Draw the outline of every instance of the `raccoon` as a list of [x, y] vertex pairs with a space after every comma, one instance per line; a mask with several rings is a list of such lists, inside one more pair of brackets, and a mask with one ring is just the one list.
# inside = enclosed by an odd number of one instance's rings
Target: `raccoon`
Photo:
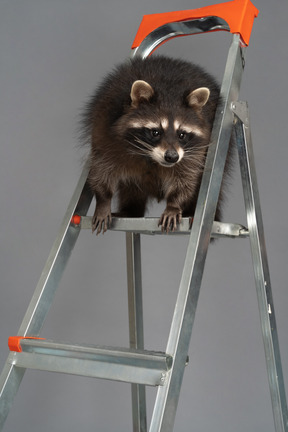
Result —
[[[90, 144], [89, 162], [90, 166], [88, 182], [96, 198], [96, 206], [92, 222], [92, 230], [98, 234], [107, 230], [111, 222], [111, 200], [114, 195], [118, 194], [118, 212], [114, 215], [126, 217], [143, 217], [149, 200], [153, 198], [159, 201], [166, 200], [166, 207], [159, 220], [159, 224], [163, 231], [175, 230], [183, 216], [193, 216], [194, 213], [216, 108], [219, 97], [219, 86], [213, 77], [200, 67], [187, 61], [161, 56], [152, 56], [146, 59], [136, 58], [130, 59], [116, 67], [104, 80], [86, 106], [82, 123], [84, 135]], [[222, 194], [220, 194], [215, 219], [220, 221]]]

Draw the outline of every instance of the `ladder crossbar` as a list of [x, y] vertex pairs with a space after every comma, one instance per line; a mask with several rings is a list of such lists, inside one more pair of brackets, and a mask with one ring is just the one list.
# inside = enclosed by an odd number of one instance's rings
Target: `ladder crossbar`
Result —
[[[112, 217], [112, 221], [109, 230], [114, 231], [132, 232], [135, 233], [151, 235], [159, 235], [163, 234], [162, 228], [158, 224], [160, 219], [155, 217], [131, 218], [126, 218]], [[237, 237], [249, 237], [249, 230], [243, 225], [235, 223], [227, 223], [215, 221], [214, 220], [212, 228], [211, 237], [215, 238], [226, 237], [234, 238]], [[167, 235], [176, 235], [180, 234], [189, 235], [191, 231], [191, 218], [185, 217], [174, 231], [169, 231]], [[76, 216], [77, 224], [74, 223], [74, 216], [72, 219], [72, 224], [76, 227], [83, 229], [92, 229], [92, 216]]]
[[152, 351], [110, 347], [95, 345], [82, 345], [56, 342], [52, 341], [35, 339], [24, 339], [20, 341], [22, 352], [16, 352], [10, 358], [10, 362], [16, 367], [48, 371], [106, 379], [125, 382], [142, 384], [154, 386], [165, 384], [165, 377], [172, 364], [172, 357], [164, 353]]

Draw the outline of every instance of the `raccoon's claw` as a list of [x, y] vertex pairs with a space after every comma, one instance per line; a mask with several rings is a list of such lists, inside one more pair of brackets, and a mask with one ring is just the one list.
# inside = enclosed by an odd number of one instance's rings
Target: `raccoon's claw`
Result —
[[109, 227], [111, 223], [111, 215], [110, 213], [107, 215], [103, 217], [99, 216], [95, 211], [95, 213], [92, 219], [92, 234], [96, 229], [96, 235], [99, 235], [101, 232], [105, 233]]
[[181, 221], [182, 217], [182, 213], [180, 209], [169, 207], [170, 208], [167, 207], [163, 213], [159, 221], [158, 226], [162, 226], [162, 232], [166, 232], [167, 233], [171, 230], [173, 233], [177, 227], [177, 226]]

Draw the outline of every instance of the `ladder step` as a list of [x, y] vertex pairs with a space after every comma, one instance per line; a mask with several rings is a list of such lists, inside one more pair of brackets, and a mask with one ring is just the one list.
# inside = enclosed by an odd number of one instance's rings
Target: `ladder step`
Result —
[[[112, 221], [109, 230], [116, 231], [134, 232], [137, 233], [154, 235], [155, 234], [163, 234], [161, 227], [158, 226], [159, 218], [152, 217], [134, 218], [126, 218], [112, 217]], [[210, 236], [214, 238], [223, 237], [229, 237], [233, 238], [238, 237], [249, 237], [249, 230], [244, 225], [233, 223], [226, 223], [214, 221], [212, 231]], [[72, 218], [71, 222], [75, 227], [79, 227], [82, 229], [91, 229], [92, 225], [92, 217], [88, 216], [82, 216], [75, 214]], [[182, 218], [181, 222], [175, 231], [167, 233], [170, 235], [181, 234], [190, 234], [191, 228], [190, 218], [186, 217]]]
[[61, 343], [35, 338], [20, 338], [18, 348], [14, 354], [11, 364], [18, 367], [64, 373], [106, 379], [125, 382], [155, 386], [164, 385], [167, 373], [172, 365], [172, 357], [164, 353], [151, 351], [120, 348], [92, 345], [82, 345], [65, 343]]

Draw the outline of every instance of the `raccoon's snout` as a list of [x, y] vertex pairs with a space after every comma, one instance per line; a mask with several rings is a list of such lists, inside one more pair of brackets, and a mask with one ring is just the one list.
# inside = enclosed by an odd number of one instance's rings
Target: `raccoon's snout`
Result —
[[184, 153], [183, 149], [179, 148], [178, 150], [172, 149], [167, 149], [165, 150], [156, 146], [153, 150], [151, 154], [152, 160], [153, 158], [156, 162], [165, 167], [171, 167], [177, 163], [180, 162], [184, 155]]
[[173, 164], [177, 162], [179, 158], [179, 155], [177, 151], [175, 150], [167, 150], [164, 155], [164, 158], [167, 163]]

